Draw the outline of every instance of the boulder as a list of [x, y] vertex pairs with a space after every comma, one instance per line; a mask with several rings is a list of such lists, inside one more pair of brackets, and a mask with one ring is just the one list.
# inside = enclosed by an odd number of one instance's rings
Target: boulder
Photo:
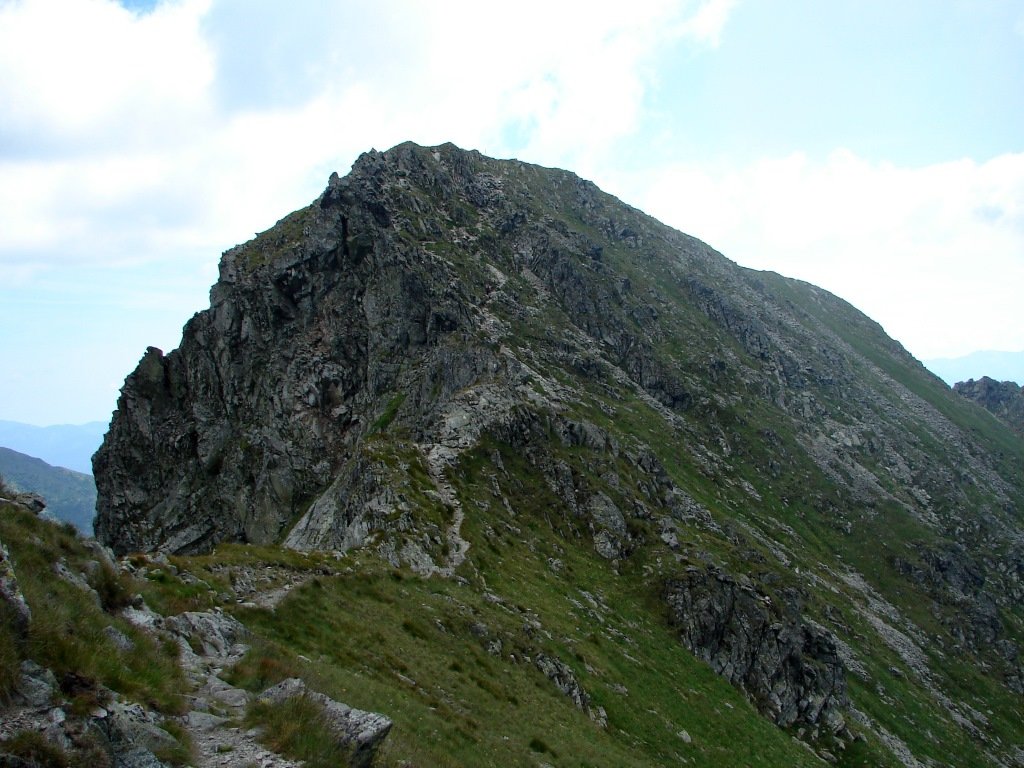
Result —
[[369, 768], [377, 751], [393, 724], [389, 718], [381, 714], [354, 709], [323, 694], [309, 690], [300, 678], [289, 678], [263, 692], [257, 699], [263, 703], [278, 704], [296, 696], [304, 696], [322, 708], [328, 726], [336, 737], [340, 746], [352, 753], [348, 764], [354, 768]]
[[30, 660], [24, 660], [21, 664], [21, 675], [20, 680], [15, 690], [15, 701], [29, 707], [36, 708], [43, 708], [49, 706], [53, 698], [54, 692], [57, 687], [57, 681], [52, 671], [41, 666]]
[[244, 653], [247, 648], [243, 642], [248, 636], [248, 630], [235, 617], [216, 611], [206, 612], [186, 612], [179, 615], [165, 618], [164, 627], [183, 639], [191, 642], [193, 648], [202, 655], [223, 658]]
[[550, 680], [558, 687], [560, 691], [571, 699], [576, 707], [587, 713], [590, 718], [602, 728], [607, 727], [607, 715], [603, 707], [594, 705], [589, 695], [579, 683], [572, 669], [564, 662], [557, 658], [548, 656], [544, 654], [538, 654], [534, 660], [536, 667]]

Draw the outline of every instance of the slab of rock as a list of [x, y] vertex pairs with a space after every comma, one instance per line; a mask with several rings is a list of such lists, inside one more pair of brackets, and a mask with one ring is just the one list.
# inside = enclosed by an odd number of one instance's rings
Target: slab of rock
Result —
[[40, 494], [33, 492], [22, 492], [14, 494], [12, 501], [24, 507], [33, 513], [38, 515], [45, 509], [47, 505], [44, 499]]
[[50, 704], [57, 686], [56, 678], [51, 671], [30, 660], [25, 660], [20, 664], [21, 678], [15, 690], [15, 702], [34, 708], [43, 708]]
[[588, 509], [591, 517], [594, 530], [594, 541], [595, 549], [603, 558], [611, 560], [623, 557], [627, 550], [628, 532], [625, 520], [621, 512], [611, 499], [603, 493], [597, 493], [589, 500]]
[[351, 751], [349, 765], [353, 768], [369, 768], [378, 749], [393, 725], [392, 720], [381, 714], [354, 709], [323, 694], [309, 690], [300, 678], [289, 678], [263, 692], [259, 697], [259, 701], [276, 704], [298, 696], [304, 696], [323, 708], [325, 719], [341, 746]]
[[226, 658], [233, 655], [242, 655], [247, 649], [243, 642], [248, 636], [248, 630], [235, 617], [216, 611], [206, 612], [186, 612], [179, 615], [165, 618], [164, 627], [183, 638], [192, 640], [204, 656], [220, 658]]
[[172, 735], [162, 728], [160, 718], [140, 704], [122, 701], [116, 696], [94, 712], [88, 723], [89, 730], [99, 741], [110, 757], [112, 764], [118, 768], [166, 768], [166, 764], [155, 755], [160, 751], [176, 747], [179, 743]]

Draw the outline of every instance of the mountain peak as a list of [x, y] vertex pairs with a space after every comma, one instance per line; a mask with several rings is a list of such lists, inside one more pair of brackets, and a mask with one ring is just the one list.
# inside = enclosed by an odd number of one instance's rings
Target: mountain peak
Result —
[[1010, 381], [999, 382], [986, 375], [977, 380], [973, 379], [955, 384], [953, 388], [957, 393], [976, 402], [1012, 428], [1019, 434], [1024, 434], [1024, 387]]
[[[447, 144], [430, 148], [408, 143], [362, 154], [346, 177], [332, 176], [322, 196], [250, 241], [224, 252], [209, 308], [189, 321], [176, 351], [149, 350], [125, 383], [108, 435], [93, 463], [99, 492], [96, 534], [117, 551], [205, 552], [229, 540], [364, 555], [376, 561], [492, 594], [490, 583], [505, 582], [502, 563], [520, 556], [544, 558], [557, 580], [570, 551], [598, 581], [624, 579], [694, 655], [746, 693], [764, 715], [828, 752], [866, 733], [882, 754], [949, 755], [950, 744], [920, 745], [878, 689], [877, 669], [899, 668], [907, 694], [924, 698], [940, 723], [966, 721], [971, 704], [941, 692], [982, 676], [1001, 691], [1024, 691], [1016, 643], [1021, 638], [1023, 442], [995, 423], [977, 424], [973, 408], [930, 375], [873, 321], [826, 291], [778, 275], [742, 269], [700, 241], [665, 226], [567, 171], [491, 158]], [[551, 655], [537, 667], [600, 723], [599, 705]], [[971, 670], [939, 670], [933, 661], [953, 647], [976, 661]], [[960, 730], [996, 750], [997, 739]]]

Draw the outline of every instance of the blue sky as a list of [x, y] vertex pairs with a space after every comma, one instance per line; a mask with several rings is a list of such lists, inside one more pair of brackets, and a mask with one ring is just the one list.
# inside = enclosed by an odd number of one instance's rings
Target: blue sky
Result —
[[1024, 101], [1024, 56], [1019, 25], [1024, 6], [1011, 2], [951, 2], [947, 0], [867, 0], [824, 2], [817, 0], [752, 0], [734, 7], [715, 53], [699, 57], [689, 65], [678, 58], [665, 80], [666, 96], [684, 99], [695, 93], [695, 105], [715, 115], [688, 129], [676, 116], [672, 123], [691, 135], [696, 146], [724, 153], [733, 162], [800, 151], [819, 158], [842, 146], [869, 160], [918, 165], [969, 157], [984, 159], [1020, 148]]
[[148, 345], [173, 349], [186, 319], [206, 306], [220, 253], [316, 197], [333, 169], [344, 173], [360, 152], [410, 139], [427, 145], [449, 141], [493, 155], [570, 168], [628, 202], [709, 243], [736, 262], [813, 281], [855, 303], [921, 359], [955, 357], [979, 350], [1024, 351], [1024, 56], [1024, 6], [1016, 0], [848, 0], [635, 0], [631, 2], [353, 2], [226, 0], [0, 0], [0, 240], [0, 418], [42, 424], [108, 420], [121, 383]]

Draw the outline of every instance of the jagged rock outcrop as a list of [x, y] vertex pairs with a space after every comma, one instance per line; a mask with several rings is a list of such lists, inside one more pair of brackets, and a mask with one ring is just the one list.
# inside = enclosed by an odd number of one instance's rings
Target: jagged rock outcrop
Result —
[[[40, 494], [33, 492], [22, 492], [16, 491], [5, 483], [0, 488], [0, 502], [4, 501], [14, 503], [38, 515], [46, 509], [46, 501]], [[0, 482], [4, 482], [1, 477]]]
[[1024, 665], [1020, 656], [1020, 644], [1012, 638], [1003, 619], [1004, 612], [1024, 599], [1024, 555], [1012, 552], [997, 564], [980, 562], [962, 544], [954, 543], [941, 547], [918, 546], [914, 561], [897, 558], [895, 564], [900, 573], [925, 589], [939, 602], [955, 610], [942, 618], [956, 647], [977, 653], [983, 650], [996, 654], [1007, 686], [1018, 693], [1024, 693]]
[[[405, 401], [421, 430], [432, 426], [430, 420], [458, 390], [503, 371], [508, 361], [466, 336], [480, 286], [463, 285], [444, 261], [408, 244], [404, 232], [395, 232], [383, 188], [395, 171], [379, 153], [365, 156], [356, 175], [343, 180], [336, 177], [316, 205], [294, 215], [262, 239], [225, 253], [211, 308], [188, 323], [181, 347], [168, 355], [151, 347], [125, 385], [107, 439], [93, 461], [100, 493], [96, 531], [119, 551], [162, 548], [174, 551], [200, 551], [220, 540], [278, 541], [338, 477], [353, 473], [348, 462], [360, 462], [355, 446]], [[337, 522], [330, 540], [316, 539], [317, 546], [343, 546], [362, 509], [355, 503], [330, 515]], [[402, 164], [420, 161], [417, 152], [403, 152]], [[464, 333], [446, 344], [458, 328]]]
[[218, 612], [185, 612], [165, 619], [164, 627], [179, 636], [195, 643], [200, 654], [208, 656], [229, 657], [233, 649], [248, 638], [248, 632], [240, 622], [231, 616]]
[[4, 619], [13, 627], [16, 636], [23, 638], [27, 634], [32, 615], [21, 589], [7, 548], [0, 541], [0, 606], [2, 606]]
[[845, 670], [837, 649], [836, 640], [828, 630], [802, 619], [799, 596], [789, 592], [776, 593], [774, 598], [757, 588], [745, 577], [739, 579], [714, 568], [689, 567], [679, 578], [669, 580], [665, 586], [665, 598], [670, 609], [672, 623], [677, 626], [682, 642], [717, 672], [748, 694], [758, 708], [780, 726], [804, 726], [837, 734], [845, 728], [843, 713], [849, 703], [846, 690]]
[[607, 715], [602, 707], [594, 705], [590, 696], [579, 683], [572, 669], [560, 659], [551, 657], [541, 653], [536, 656], [534, 660], [535, 666], [565, 695], [570, 698], [577, 708], [587, 713], [590, 718], [602, 728], [607, 727]]
[[1010, 381], [999, 382], [985, 376], [977, 380], [971, 379], [965, 382], [959, 382], [954, 385], [954, 391], [979, 404], [1006, 423], [1019, 434], [1024, 434], [1024, 387]]

